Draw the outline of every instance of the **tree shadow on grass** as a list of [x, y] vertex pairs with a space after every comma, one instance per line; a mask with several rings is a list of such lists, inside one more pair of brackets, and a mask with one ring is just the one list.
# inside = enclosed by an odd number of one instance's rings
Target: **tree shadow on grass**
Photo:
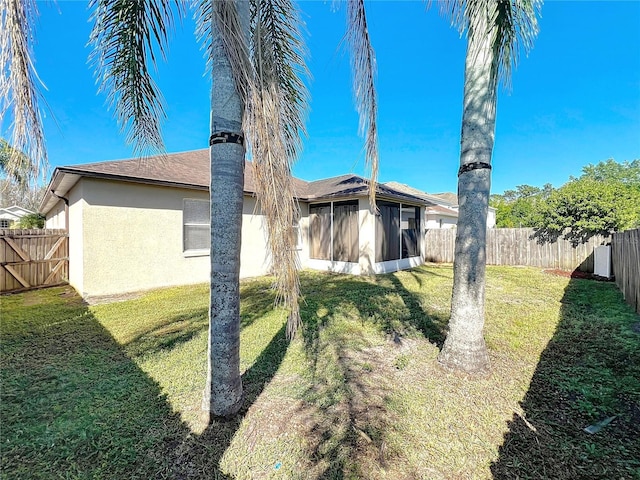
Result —
[[[127, 343], [126, 352], [133, 357], [137, 357], [174, 349], [190, 341], [208, 328], [208, 305], [198, 308], [194, 308], [176, 315], [165, 318], [151, 330], [140, 332]], [[240, 327], [245, 328], [251, 326], [254, 322], [273, 310], [276, 296], [275, 289], [268, 287], [264, 282], [248, 280], [241, 285], [241, 293], [242, 299], [240, 313]]]
[[[437, 313], [427, 313], [416, 294], [407, 289], [394, 274], [382, 275], [367, 279], [338, 275], [326, 274], [322, 281], [322, 290], [313, 291], [318, 284], [317, 274], [302, 278], [302, 290], [306, 296], [301, 311], [304, 327], [302, 332], [305, 351], [311, 369], [312, 379], [303, 394], [298, 414], [305, 419], [308, 454], [307, 474], [309, 478], [374, 478], [386, 468], [390, 459], [403, 453], [391, 451], [387, 443], [388, 430], [394, 426], [394, 415], [387, 407], [393, 394], [392, 383], [397, 371], [404, 367], [411, 355], [412, 338], [422, 336], [440, 349], [444, 338], [442, 329], [448, 318], [440, 318]], [[366, 337], [372, 329], [386, 334], [387, 345], [379, 345], [379, 336]]]
[[[525, 418], [515, 413], [499, 452], [499, 457], [491, 468], [495, 479], [536, 479], [543, 478], [566, 479], [586, 478], [595, 479], [623, 479], [640, 478], [640, 348], [640, 336], [633, 325], [640, 325], [640, 317], [624, 304], [621, 295], [612, 284], [572, 278], [565, 290], [557, 330], [542, 354], [528, 391], [521, 403]], [[585, 433], [584, 428], [615, 416], [611, 423], [595, 434]]]
[[[2, 424], [2, 454], [0, 462], [0, 475], [8, 479], [45, 478], [121, 478], [134, 479], [227, 478], [220, 469], [219, 463], [248, 409], [274, 375], [286, 352], [287, 346], [283, 326], [243, 376], [245, 399], [240, 415], [230, 422], [212, 422], [201, 435], [195, 435], [174, 410], [158, 384], [136, 365], [76, 294], [68, 287], [39, 292], [44, 301], [11, 306], [11, 302], [22, 302], [22, 296], [3, 297], [1, 357], [2, 361], [2, 386], [0, 405]], [[192, 336], [192, 331], [179, 340]]]

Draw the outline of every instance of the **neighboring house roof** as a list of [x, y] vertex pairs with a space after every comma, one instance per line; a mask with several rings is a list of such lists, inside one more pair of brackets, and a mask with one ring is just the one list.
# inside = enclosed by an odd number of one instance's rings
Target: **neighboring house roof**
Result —
[[32, 211], [16, 205], [4, 208], [0, 208], [0, 219], [7, 220], [13, 220], [11, 221], [17, 220], [26, 215], [35, 213]]
[[[433, 197], [441, 198], [443, 201], [449, 203], [449, 204], [457, 209], [458, 207], [458, 199], [456, 194], [451, 192], [446, 192], [442, 193], [432, 194]], [[491, 211], [495, 211], [496, 209], [490, 206], [487, 208]]]
[[[433, 194], [429, 194], [404, 184], [393, 181], [384, 184], [396, 189], [402, 190], [407, 192], [444, 207], [448, 210], [451, 209], [456, 212], [455, 216], [457, 216], [458, 199], [456, 194], [451, 192], [446, 192]], [[489, 210], [495, 210], [494, 207], [489, 206]]]
[[449, 204], [452, 206], [457, 206], [458, 204], [458, 199], [456, 194], [451, 192], [442, 192], [444, 193], [440, 193], [432, 194], [432, 196], [440, 199], [440, 200]]
[[453, 206], [456, 204], [451, 204], [448, 202], [444, 201], [439, 197], [409, 186], [408, 185], [399, 183], [399, 182], [392, 181], [390, 182], [386, 182], [384, 185], [419, 197], [435, 205], [443, 205], [447, 207]]
[[455, 210], [445, 207], [441, 205], [435, 205], [427, 207], [426, 212], [428, 214], [432, 214], [451, 217], [457, 218], [459, 213]]
[[[58, 167], [54, 172], [46, 194], [41, 204], [41, 211], [47, 213], [57, 202], [59, 197], [64, 197], [81, 177], [99, 178], [111, 180], [207, 190], [209, 186], [209, 149], [198, 150], [137, 159], [131, 159]], [[312, 182], [309, 182], [293, 177], [294, 194], [301, 200], [314, 200], [327, 199], [350, 195], [368, 194], [369, 185], [368, 181], [356, 175], [344, 175]], [[410, 201], [416, 203], [424, 203], [424, 199], [382, 184], [377, 184], [376, 193], [382, 197]], [[244, 184], [244, 191], [251, 194], [256, 193], [252, 162], [246, 162]]]

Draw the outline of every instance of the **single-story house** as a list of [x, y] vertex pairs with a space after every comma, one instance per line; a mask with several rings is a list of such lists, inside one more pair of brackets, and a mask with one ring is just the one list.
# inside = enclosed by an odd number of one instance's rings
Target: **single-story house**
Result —
[[[457, 195], [449, 192], [444, 193], [430, 194], [401, 183], [395, 182], [388, 182], [384, 184], [391, 188], [411, 194], [433, 204], [427, 207], [426, 211], [425, 228], [432, 229], [455, 228], [457, 225], [459, 207], [458, 202]], [[488, 207], [487, 228], [495, 228], [496, 224], [496, 209], [493, 207]]]
[[2, 208], [0, 208], [0, 229], [6, 229], [10, 228], [15, 223], [19, 222], [21, 218], [29, 214], [35, 213], [20, 206], [14, 205], [13, 206]]
[[[69, 229], [69, 282], [85, 297], [117, 294], [160, 287], [207, 282], [209, 277], [209, 149], [205, 149], [156, 157], [103, 162], [56, 168], [40, 208], [46, 216], [46, 227]], [[420, 197], [379, 183], [376, 187], [378, 212], [372, 212], [368, 198], [370, 182], [356, 175], [350, 174], [311, 182], [294, 178], [294, 190], [300, 206], [300, 217], [297, 224], [299, 258], [303, 268], [358, 274], [370, 274], [391, 272], [422, 264], [424, 257], [424, 225], [427, 209], [436, 205]], [[256, 201], [252, 165], [247, 161], [245, 172], [240, 276], [244, 278], [266, 274], [270, 268], [264, 220]]]

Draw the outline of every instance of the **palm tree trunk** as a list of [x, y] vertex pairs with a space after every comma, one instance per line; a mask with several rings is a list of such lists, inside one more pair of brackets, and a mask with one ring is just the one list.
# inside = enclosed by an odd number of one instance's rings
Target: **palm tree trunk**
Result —
[[472, 373], [484, 372], [489, 369], [489, 360], [483, 335], [484, 317], [486, 247], [486, 223], [490, 190], [490, 165], [494, 141], [497, 88], [497, 72], [490, 40], [485, 23], [478, 26], [475, 31], [469, 31], [465, 71], [464, 98], [461, 139], [461, 152], [458, 191], [459, 213], [455, 245], [454, 280], [449, 331], [438, 360], [444, 366]]
[[[212, 417], [230, 417], [236, 414], [242, 405], [242, 384], [239, 366], [240, 308], [239, 281], [245, 151], [242, 124], [244, 105], [236, 87], [233, 72], [222, 41], [216, 19], [213, 14], [212, 25], [212, 73], [210, 158], [211, 162], [210, 196], [211, 208], [211, 275], [209, 320], [208, 373], [202, 408]], [[236, 3], [240, 17], [247, 23], [244, 32], [248, 32], [249, 2], [240, 1]]]

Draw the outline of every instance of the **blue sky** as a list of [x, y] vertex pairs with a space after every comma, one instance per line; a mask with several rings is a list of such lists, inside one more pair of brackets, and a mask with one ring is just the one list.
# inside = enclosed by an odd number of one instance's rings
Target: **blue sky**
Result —
[[[539, 36], [529, 57], [522, 56], [512, 78], [512, 89], [499, 93], [492, 190], [495, 194], [522, 184], [560, 186], [572, 175], [579, 176], [582, 166], [611, 158], [621, 161], [640, 158], [640, 1], [550, 1], [543, 5]], [[465, 41], [438, 12], [437, 4], [427, 11], [422, 1], [370, 1], [367, 5], [371, 37], [376, 50], [378, 73], [380, 156], [380, 182], [395, 180], [432, 193], [457, 190]], [[105, 96], [97, 93], [86, 45], [91, 28], [85, 2], [39, 2], [40, 16], [37, 27], [36, 68], [46, 87], [45, 131], [51, 167], [131, 157], [131, 151], [106, 105]], [[294, 174], [308, 181], [350, 172], [366, 175], [357, 115], [353, 103], [348, 55], [339, 48], [345, 25], [344, 8], [334, 11], [332, 1], [304, 1], [300, 3], [307, 29], [312, 102], [303, 152], [294, 169]], [[168, 152], [206, 148], [209, 123], [209, 81], [204, 72], [204, 61], [193, 33], [193, 22], [187, 19], [174, 35], [167, 63], [160, 63], [156, 78], [165, 98], [168, 116], [163, 129]]]

